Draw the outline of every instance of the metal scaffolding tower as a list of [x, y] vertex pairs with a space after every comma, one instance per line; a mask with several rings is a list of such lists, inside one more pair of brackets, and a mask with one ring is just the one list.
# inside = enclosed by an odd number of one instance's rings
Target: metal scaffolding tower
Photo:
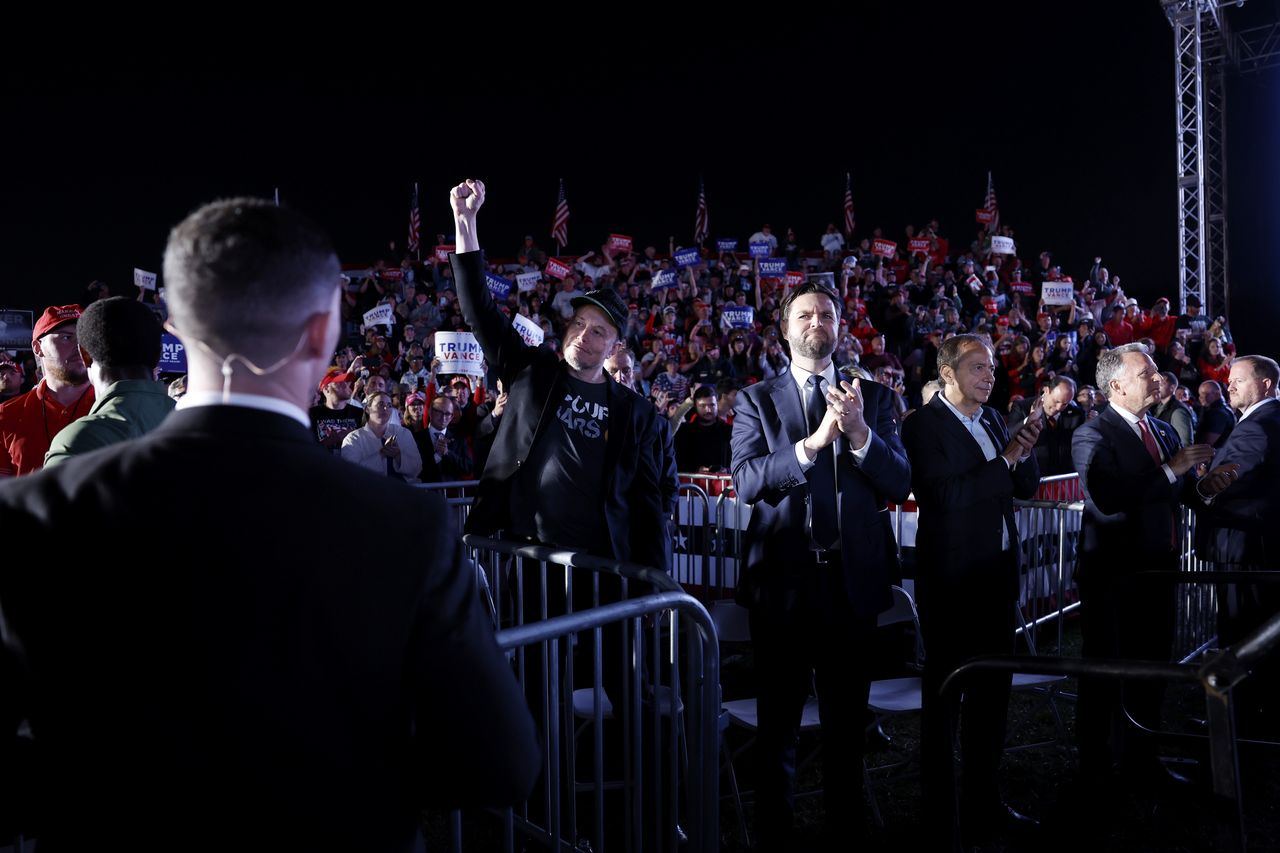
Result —
[[1280, 22], [1232, 34], [1222, 13], [1226, 7], [1243, 5], [1244, 0], [1160, 0], [1173, 31], [1175, 47], [1175, 92], [1178, 163], [1180, 306], [1185, 313], [1188, 296], [1198, 296], [1206, 316], [1230, 315], [1229, 263], [1227, 246], [1226, 119], [1225, 79], [1228, 71], [1257, 72], [1280, 63]]

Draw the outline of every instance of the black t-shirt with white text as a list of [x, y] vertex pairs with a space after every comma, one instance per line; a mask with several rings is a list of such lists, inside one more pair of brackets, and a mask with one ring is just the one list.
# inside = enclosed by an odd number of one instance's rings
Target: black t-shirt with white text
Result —
[[607, 382], [589, 383], [565, 376], [557, 391], [558, 398], [554, 405], [555, 419], [544, 428], [535, 440], [525, 464], [515, 480], [511, 495], [512, 532], [519, 536], [531, 536], [548, 545], [590, 552], [599, 556], [613, 556], [603, 511], [604, 463], [608, 423]]
[[348, 433], [360, 427], [364, 409], [349, 404], [340, 409], [331, 409], [324, 405], [312, 407], [309, 412], [313, 432], [320, 443], [331, 437], [338, 436], [329, 449], [331, 453], [339, 454], [343, 437]]

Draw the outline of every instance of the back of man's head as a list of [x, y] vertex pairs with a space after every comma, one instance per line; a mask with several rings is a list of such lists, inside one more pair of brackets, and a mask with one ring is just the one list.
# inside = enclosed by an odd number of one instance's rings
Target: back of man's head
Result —
[[305, 321], [317, 313], [332, 310], [340, 273], [337, 257], [327, 236], [315, 224], [297, 212], [262, 199], [239, 198], [205, 204], [171, 230], [164, 257], [167, 303], [173, 322], [188, 346], [193, 338], [224, 357], [236, 352], [261, 365], [280, 359], [294, 350]]
[[153, 371], [161, 356], [161, 326], [156, 316], [149, 308], [135, 300], [121, 296], [96, 301], [86, 308], [78, 323], [77, 329], [80, 345], [100, 367], [118, 371]]

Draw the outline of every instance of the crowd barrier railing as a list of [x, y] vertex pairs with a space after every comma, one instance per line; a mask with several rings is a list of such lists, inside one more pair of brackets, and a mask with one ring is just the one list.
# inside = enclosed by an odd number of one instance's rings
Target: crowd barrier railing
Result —
[[[718, 842], [719, 655], [715, 631], [705, 608], [666, 574], [654, 569], [541, 546], [464, 536], [496, 604], [500, 644], [513, 650], [513, 664], [540, 729], [547, 761], [537, 795], [514, 814], [512, 826], [557, 850], [587, 840], [593, 851], [657, 849], [675, 851], [679, 834], [687, 833], [689, 849], [714, 850]], [[642, 845], [645, 835], [658, 844]]]
[[679, 473], [679, 499], [674, 519], [673, 542], [673, 577], [689, 591], [704, 601], [724, 599], [736, 588], [745, 518], [743, 506], [736, 498], [731, 476], [722, 474]]
[[[987, 671], [1130, 680], [1156, 680], [1172, 683], [1194, 683], [1202, 689], [1205, 698], [1207, 735], [1176, 735], [1182, 739], [1207, 741], [1214, 802], [1210, 804], [1216, 813], [1218, 837], [1215, 849], [1245, 851], [1247, 843], [1238, 750], [1239, 740], [1235, 726], [1234, 693], [1262, 663], [1280, 654], [1280, 614], [1275, 614], [1230, 648], [1212, 651], [1200, 663], [1123, 660], [1082, 660], [1077, 658], [1005, 656], [980, 658], [964, 663], [950, 674], [940, 689], [944, 696], [955, 690], [976, 672]], [[1177, 583], [1229, 583], [1280, 582], [1280, 572], [1224, 572], [1206, 571], [1191, 573], [1152, 573], [1162, 580]]]
[[[1084, 495], [1076, 473], [1043, 478], [1033, 499], [1014, 502], [1023, 551], [1019, 597], [1028, 631], [1055, 630], [1058, 649], [1062, 647], [1063, 617], [1079, 607], [1075, 578]], [[672, 527], [672, 577], [681, 587], [704, 602], [731, 597], [736, 588], [745, 530], [752, 510], [737, 500], [730, 475], [680, 472], [679, 498]], [[1186, 583], [1177, 589], [1176, 647], [1188, 661], [1210, 649], [1216, 638], [1216, 587], [1212, 584]], [[478, 482], [460, 481], [419, 486], [444, 495], [459, 530], [465, 521]], [[916, 507], [911, 500], [891, 507], [894, 530], [900, 549], [911, 549], [915, 545]], [[1194, 551], [1196, 515], [1190, 508], [1182, 508], [1182, 571], [1194, 572], [1206, 569]]]

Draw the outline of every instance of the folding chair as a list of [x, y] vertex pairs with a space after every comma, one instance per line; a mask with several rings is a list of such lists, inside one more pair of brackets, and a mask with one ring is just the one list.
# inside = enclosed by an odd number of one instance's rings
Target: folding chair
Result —
[[[1016, 673], [1012, 677], [1012, 691], [1037, 696], [1047, 705], [1053, 719], [1057, 736], [1055, 740], [1019, 745], [1006, 745], [1005, 752], [1011, 752], [1041, 747], [1057, 743], [1069, 757], [1071, 753], [1070, 739], [1056, 702], [1061, 697], [1058, 690], [1066, 680], [1066, 676]], [[1028, 654], [1034, 658], [1037, 654], [1033, 630], [1028, 625], [1020, 607], [1016, 602], [1014, 606], [1020, 634], [1026, 645]]]
[[[878, 726], [892, 717], [921, 711], [922, 705], [922, 679], [919, 675], [875, 680], [871, 682], [868, 705], [874, 716], [871, 726]], [[912, 671], [923, 672], [924, 652], [917, 610], [913, 597], [902, 586], [892, 586], [893, 603], [890, 609], [880, 614], [877, 621], [879, 627], [909, 623], [914, 633], [913, 651], [907, 665]], [[906, 761], [871, 768], [864, 757], [864, 785], [876, 826], [883, 826], [871, 771], [890, 770], [904, 765]]]

